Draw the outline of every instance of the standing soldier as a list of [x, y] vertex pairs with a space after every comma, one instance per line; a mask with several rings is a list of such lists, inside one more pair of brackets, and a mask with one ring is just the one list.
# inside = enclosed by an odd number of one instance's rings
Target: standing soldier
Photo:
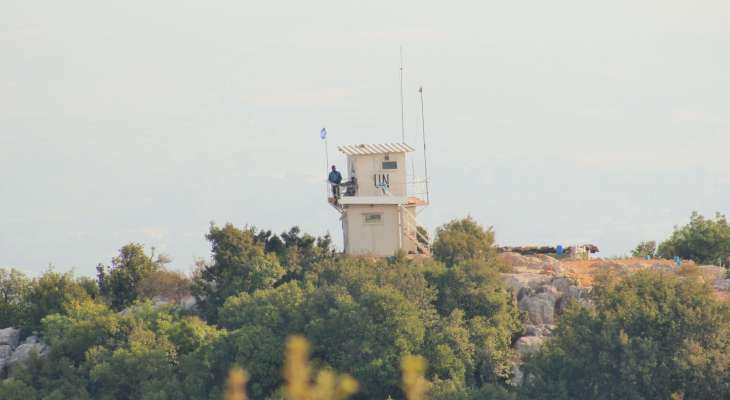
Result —
[[336, 204], [340, 196], [340, 185], [342, 181], [342, 176], [338, 170], [337, 172], [335, 165], [332, 165], [331, 170], [328, 177], [328, 180], [332, 186], [332, 192]]

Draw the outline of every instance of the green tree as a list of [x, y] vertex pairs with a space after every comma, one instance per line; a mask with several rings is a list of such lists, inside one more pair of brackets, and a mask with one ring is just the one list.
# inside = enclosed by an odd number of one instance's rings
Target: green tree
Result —
[[693, 278], [643, 271], [624, 278], [604, 277], [594, 289], [595, 309], [571, 306], [562, 317], [552, 339], [548, 341], [544, 349], [524, 365], [527, 383], [521, 394], [524, 399], [668, 399], [674, 395], [690, 399], [730, 398], [730, 387], [727, 383], [730, 376], [730, 315], [726, 305], [716, 299], [710, 287]]
[[132, 329], [125, 344], [114, 349], [97, 347], [89, 349], [87, 353], [87, 363], [90, 368], [89, 375], [93, 398], [106, 399], [178, 399], [182, 397], [182, 393], [175, 369], [176, 352], [174, 347], [164, 336], [160, 336], [147, 329], [142, 325], [137, 325]]
[[[182, 315], [172, 306], [161, 306], [148, 302], [139, 303], [120, 312], [115, 312], [106, 305], [88, 301], [74, 302], [67, 307], [66, 314], [53, 314], [43, 319], [45, 339], [52, 349], [47, 359], [40, 359], [18, 376], [27, 384], [37, 390], [40, 398], [59, 399], [73, 398], [116, 399], [173, 399], [184, 398], [184, 381], [189, 371], [181, 367], [187, 359], [196, 358], [201, 349], [214, 343], [226, 334], [195, 317]], [[198, 364], [199, 374], [210, 374], [208, 366]], [[224, 377], [226, 371], [218, 371]]]
[[65, 357], [57, 358], [50, 360], [32, 357], [25, 368], [14, 371], [14, 378], [24, 383], [36, 391], [38, 398], [46, 400], [64, 400], [68, 399], [89, 400], [90, 396], [86, 389], [88, 385], [88, 378], [84, 373], [83, 369], [74, 365], [73, 361]]
[[244, 292], [236, 296], [229, 297], [220, 312], [219, 325], [229, 329], [236, 329], [248, 325], [260, 325], [265, 326], [277, 333], [277, 336], [283, 339], [291, 331], [300, 330], [304, 324], [304, 317], [302, 313], [302, 305], [314, 288], [305, 291], [298, 282], [289, 282], [275, 288], [259, 290], [251, 294]]
[[255, 235], [257, 243], [262, 243], [266, 254], [275, 254], [287, 272], [284, 280], [301, 279], [304, 273], [317, 263], [325, 260], [334, 258], [335, 253], [332, 244], [332, 240], [329, 234], [319, 237], [315, 237], [306, 233], [302, 234], [299, 226], [294, 226], [288, 232], [283, 232], [279, 235], [272, 235], [272, 231], [260, 231]]
[[636, 246], [636, 247], [632, 252], [632, 257], [638, 257], [642, 258], [649, 257], [653, 258], [656, 253], [656, 241], [643, 241]]
[[436, 229], [435, 239], [432, 248], [434, 258], [445, 263], [449, 267], [462, 261], [475, 259], [478, 260], [487, 260], [495, 257], [496, 251], [494, 247], [494, 233], [491, 228], [485, 229], [480, 225], [471, 217], [452, 221]]
[[[374, 284], [375, 278], [386, 270], [377, 268], [368, 277], [358, 261], [354, 261], [343, 271], [336, 271], [336, 266], [328, 265], [321, 273], [328, 276], [319, 281], [311, 277], [303, 283], [293, 281], [271, 289], [259, 290], [251, 294], [243, 293], [228, 299], [220, 312], [220, 324], [230, 330], [230, 334], [213, 348], [204, 351], [197, 359], [240, 365], [251, 374], [251, 393], [257, 398], [265, 398], [281, 385], [280, 377], [276, 372], [282, 369], [281, 358], [271, 354], [281, 354], [286, 336], [301, 333], [312, 341], [314, 358], [316, 362], [351, 374], [361, 382], [364, 398], [382, 398], [399, 393], [399, 363], [402, 355], [421, 353], [426, 331], [422, 311], [400, 291], [384, 281], [397, 279], [395, 274], [391, 277], [382, 276], [381, 286]], [[203, 377], [188, 382], [198, 382], [194, 386], [219, 386], [221, 381], [210, 383]], [[405, 282], [417, 282], [405, 276]]]
[[91, 277], [83, 276], [76, 279], [77, 284], [81, 286], [85, 290], [87, 294], [90, 298], [95, 300], [101, 298], [101, 293], [100, 289], [98, 285], [98, 279]]
[[279, 263], [277, 258], [274, 254], [267, 255], [264, 251], [264, 245], [256, 240], [255, 230], [251, 228], [241, 230], [228, 223], [222, 229], [212, 224], [206, 238], [211, 242], [213, 259], [211, 264], [202, 265], [194, 281], [192, 290], [201, 308], [210, 322], [217, 321], [218, 308], [223, 305], [227, 298], [243, 292], [252, 293], [256, 290], [270, 288], [284, 276], [285, 272]]
[[364, 288], [370, 286], [392, 287], [397, 290], [418, 307], [424, 321], [434, 321], [436, 317], [435, 304], [437, 297], [437, 291], [433, 282], [429, 281], [428, 277], [442, 273], [446, 270], [440, 262], [416, 262], [405, 259], [392, 262], [362, 258], [342, 258], [329, 260], [317, 264], [309, 274], [305, 276], [304, 283], [319, 287], [332, 285], [345, 287], [353, 296], [358, 297]]
[[137, 243], [130, 243], [121, 248], [118, 256], [112, 259], [111, 266], [97, 266], [97, 274], [100, 291], [109, 301], [113, 309], [121, 310], [133, 303], [138, 297], [138, 285], [149, 274], [162, 268], [167, 259], [163, 257], [154, 258], [146, 254], [142, 245]]
[[404, 355], [420, 353], [425, 337], [425, 326], [415, 305], [407, 300], [399, 291], [391, 287], [381, 287], [369, 286], [364, 288], [358, 298], [353, 298], [343, 287], [324, 287], [315, 292], [305, 306], [305, 313], [308, 321], [303, 334], [313, 342], [313, 357], [321, 360], [334, 369], [349, 373], [361, 383], [363, 398], [385, 398], [399, 394], [400, 370], [400, 360]]
[[111, 310], [108, 306], [90, 301], [67, 304], [65, 315], [57, 314], [50, 315], [43, 319], [44, 333], [45, 338], [51, 349], [51, 356], [58, 358], [64, 357], [72, 360], [77, 364], [81, 363], [85, 358], [86, 351], [94, 346], [110, 347], [125, 337], [125, 324], [121, 315]]
[[70, 272], [64, 273], [63, 274], [49, 270], [44, 273], [41, 277], [33, 280], [28, 296], [29, 306], [28, 316], [29, 315], [27, 328], [31, 330], [41, 330], [41, 320], [48, 315], [55, 314], [63, 314], [66, 310], [66, 306], [74, 302], [83, 302], [91, 299], [86, 289], [75, 280]]
[[713, 219], [708, 219], [697, 213], [693, 212], [687, 225], [680, 227], [676, 227], [670, 238], [660, 244], [657, 253], [659, 257], [670, 258], [677, 256], [703, 264], [715, 264], [720, 265], [726, 263], [730, 254], [730, 225], [724, 215], [717, 213]]
[[0, 380], [0, 399], [7, 400], [33, 400], [37, 399], [37, 393], [35, 389], [24, 382], [17, 379], [9, 379], [5, 380]]
[[522, 316], [517, 306], [513, 293], [506, 288], [499, 273], [499, 265], [493, 260], [475, 260], [462, 262], [450, 268], [436, 280], [438, 291], [438, 311], [443, 316], [447, 316], [458, 310], [463, 313], [468, 324], [471, 341], [480, 354], [475, 362], [481, 374], [479, 378], [480, 382], [495, 382], [509, 377], [511, 365], [512, 352], [510, 348], [512, 337], [523, 329]]
[[8, 327], [23, 327], [28, 325], [28, 314], [30, 306], [28, 298], [28, 294], [31, 288], [31, 282], [24, 274], [17, 270], [0, 268], [0, 329]]
[[[505, 288], [499, 273], [499, 265], [494, 258], [464, 262], [447, 269], [441, 262], [421, 262], [402, 260], [389, 263], [360, 258], [347, 258], [318, 264], [305, 279], [305, 284], [314, 284], [318, 293], [324, 288], [341, 287], [357, 302], [363, 291], [372, 286], [393, 288], [403, 295], [410, 303], [416, 305], [420, 318], [427, 330], [426, 342], [421, 353], [428, 358], [428, 378], [433, 379], [448, 380], [457, 385], [479, 385], [485, 382], [499, 381], [510, 374], [510, 361], [513, 355], [510, 349], [512, 335], [522, 330], [521, 316], [512, 293]], [[323, 311], [330, 309], [328, 304]]]
[[424, 355], [428, 360], [428, 366], [429, 370], [428, 377], [433, 380], [449, 380], [455, 387], [464, 388], [468, 385], [475, 385], [475, 379], [477, 356], [476, 346], [471, 340], [469, 328], [462, 310], [456, 308], [447, 316], [438, 320], [434, 325], [427, 330], [426, 341], [424, 347]]
[[214, 342], [223, 333], [215, 327], [207, 324], [202, 320], [196, 316], [188, 316], [177, 320], [170, 321], [160, 326], [160, 330], [175, 346], [177, 354], [182, 355], [189, 354], [202, 347]]

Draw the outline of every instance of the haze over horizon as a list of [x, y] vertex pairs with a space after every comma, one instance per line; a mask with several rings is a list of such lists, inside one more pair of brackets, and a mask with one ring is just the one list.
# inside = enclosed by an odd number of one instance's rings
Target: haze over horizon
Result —
[[126, 242], [137, 241], [173, 257], [172, 268], [186, 271], [211, 251], [204, 237], [210, 222], [249, 225], [280, 232], [295, 225], [312, 234], [332, 233], [341, 249], [339, 215], [325, 203], [325, 161], [319, 131], [324, 125], [329, 133], [329, 158], [344, 170], [344, 160], [335, 147], [344, 144], [400, 141], [399, 46], [404, 46], [407, 141], [421, 150], [417, 90], [424, 87], [432, 204], [419, 218], [429, 230], [466, 214], [494, 229], [502, 245], [595, 243], [603, 256], [625, 255], [641, 240], [663, 240], [695, 210], [707, 216], [730, 210], [730, 3], [719, 1], [616, 1], [606, 5], [567, 0], [547, 3], [466, 2], [457, 4], [373, 1], [366, 4], [322, 1], [289, 4], [269, 3], [162, 1], [107, 4], [86, 0], [69, 3], [8, 1], [0, 7], [0, 265], [36, 274], [52, 263], [56, 269], [90, 276], [98, 263], [107, 263]]

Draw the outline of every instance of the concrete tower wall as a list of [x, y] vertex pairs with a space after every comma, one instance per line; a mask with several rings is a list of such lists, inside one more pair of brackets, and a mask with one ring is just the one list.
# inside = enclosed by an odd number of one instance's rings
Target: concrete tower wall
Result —
[[405, 216], [400, 214], [413, 211], [396, 205], [348, 205], [344, 210], [342, 218], [345, 241], [345, 253], [353, 255], [368, 255], [385, 257], [394, 255], [400, 247], [407, 253], [414, 253], [418, 250], [411, 239], [402, 234], [401, 226]]
[[358, 184], [358, 196], [384, 196], [383, 191], [376, 186], [386, 184], [392, 196], [406, 196], [406, 160], [405, 153], [389, 154], [352, 155], [348, 157], [348, 172], [350, 177], [356, 177]]

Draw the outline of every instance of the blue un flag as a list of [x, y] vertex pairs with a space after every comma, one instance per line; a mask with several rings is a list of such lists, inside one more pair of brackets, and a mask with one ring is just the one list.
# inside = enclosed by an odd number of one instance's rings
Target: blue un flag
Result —
[[320, 132], [320, 137], [322, 140], [326, 139], [327, 133], [326, 129], [324, 128], [322, 128]]

